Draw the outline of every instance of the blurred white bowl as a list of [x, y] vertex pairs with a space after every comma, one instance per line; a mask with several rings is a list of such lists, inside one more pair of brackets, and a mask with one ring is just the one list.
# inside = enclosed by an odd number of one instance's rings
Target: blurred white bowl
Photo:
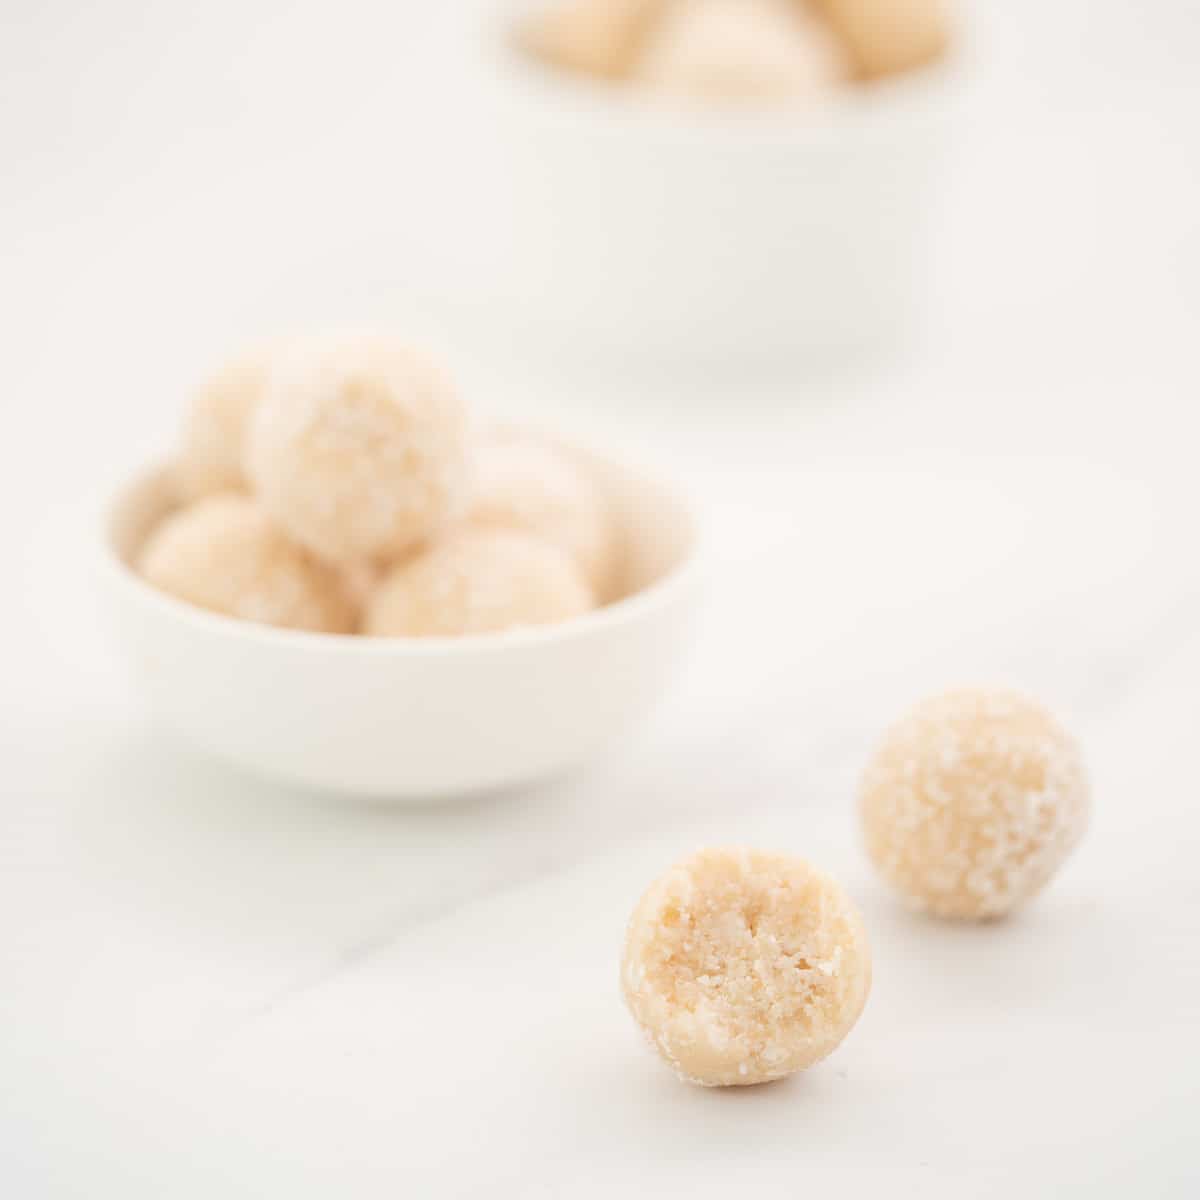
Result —
[[166, 469], [148, 470], [119, 492], [110, 510], [105, 535], [103, 582], [121, 646], [138, 673], [152, 711], [185, 739], [223, 759], [267, 777], [313, 789], [400, 799], [424, 800], [499, 788], [551, 776], [597, 753], [647, 710], [665, 686], [685, 647], [695, 595], [697, 533], [691, 509], [675, 492], [606, 458], [585, 456], [612, 498], [627, 544], [626, 598], [563, 625], [464, 638], [382, 639], [293, 632], [226, 618], [173, 599], [146, 584], [129, 566], [148, 533], [176, 501]]
[[958, 70], [953, 62], [870, 85], [848, 85], [821, 107], [701, 108], [646, 95], [635, 87], [577, 78], [532, 60], [513, 45], [513, 23], [533, 6], [514, 0], [495, 0], [487, 7], [478, 65], [487, 116], [474, 139], [492, 141], [490, 178], [471, 193], [476, 215], [455, 223], [456, 248], [477, 270], [475, 287], [491, 297], [490, 314], [519, 321], [552, 348], [671, 361], [805, 359], [883, 343], [902, 331], [913, 312]]

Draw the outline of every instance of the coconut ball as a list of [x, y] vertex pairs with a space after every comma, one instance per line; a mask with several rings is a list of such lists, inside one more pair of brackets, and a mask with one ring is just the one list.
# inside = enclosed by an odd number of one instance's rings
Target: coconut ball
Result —
[[238, 619], [295, 629], [335, 633], [353, 632], [356, 612], [337, 572], [319, 562], [279, 531], [255, 500], [245, 495], [223, 494], [205, 498], [166, 518], [152, 534], [139, 556], [137, 568], [150, 584], [191, 604]]
[[944, 0], [814, 0], [817, 9], [841, 40], [859, 76], [870, 79], [895, 74], [922, 66], [940, 57], [947, 49], [950, 39], [950, 26]]
[[346, 564], [339, 569], [343, 589], [360, 611], [364, 609], [383, 576], [385, 568], [369, 560], [363, 560]]
[[667, 0], [562, 0], [547, 7], [525, 23], [520, 31], [519, 40], [525, 51], [557, 67], [586, 74], [611, 78], [626, 74], [636, 54], [640, 40]]
[[686, 0], [673, 6], [648, 39], [634, 73], [639, 82], [655, 90], [703, 100], [793, 100], [815, 98], [827, 92], [848, 73], [843, 53], [833, 35], [792, 0]]
[[598, 598], [610, 598], [618, 588], [618, 540], [613, 516], [604, 493], [584, 468], [563, 452], [531, 438], [495, 433], [475, 441], [472, 459], [472, 497], [467, 509], [467, 521], [479, 527], [521, 530], [562, 549], [575, 561]]
[[463, 528], [391, 569], [374, 594], [366, 611], [365, 632], [377, 636], [449, 636], [495, 632], [521, 627], [551, 624], [585, 613], [594, 606], [594, 597], [574, 562], [560, 549], [520, 532]]
[[654, 1049], [684, 1080], [708, 1086], [751, 1084], [772, 1080], [813, 1065], [833, 1051], [855, 1024], [866, 1002], [871, 980], [870, 954], [861, 918], [839, 885], [802, 860], [759, 850], [704, 849], [674, 866], [647, 890], [630, 917], [620, 977], [626, 1002]]
[[884, 877], [912, 906], [945, 917], [971, 920], [1003, 916], [1043, 888], [1083, 835], [1089, 813], [1089, 787], [1078, 746], [1046, 710], [1025, 696], [1003, 690], [957, 690], [922, 701], [887, 732], [865, 773], [861, 791], [861, 817], [869, 855]]
[[231, 362], [205, 382], [193, 398], [185, 423], [178, 457], [177, 472], [180, 490], [185, 498], [194, 499], [217, 492], [246, 488], [245, 463], [246, 435], [250, 419], [265, 391], [270, 375], [271, 363], [269, 354], [262, 351], [245, 355]]
[[450, 382], [436, 366], [416, 352], [385, 338], [349, 338], [316, 345], [281, 362], [256, 413], [250, 431], [249, 468], [265, 510], [297, 541], [319, 555], [338, 562], [398, 557], [437, 531], [460, 506], [465, 494], [467, 430], [464, 409]]

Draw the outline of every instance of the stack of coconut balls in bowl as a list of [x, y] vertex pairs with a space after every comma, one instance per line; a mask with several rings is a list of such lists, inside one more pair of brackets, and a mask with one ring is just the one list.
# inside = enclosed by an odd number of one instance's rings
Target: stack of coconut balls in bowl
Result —
[[559, 770], [603, 745], [657, 696], [686, 635], [695, 533], [689, 508], [674, 491], [618, 462], [529, 430], [473, 422], [449, 375], [427, 356], [388, 336], [340, 335], [287, 344], [241, 358], [217, 373], [193, 399], [176, 457], [123, 489], [110, 516], [108, 539], [120, 631], [162, 716], [203, 747], [276, 777], [334, 790], [400, 796], [432, 796], [521, 782]]
[[944, 0], [550, 0], [533, 6], [517, 27], [517, 44], [534, 59], [581, 76], [620, 81], [642, 92], [703, 100], [799, 100], [817, 98], [849, 82], [884, 79], [922, 67], [940, 58], [951, 43]]
[[[806, 375], [815, 366], [894, 347], [922, 312], [931, 231], [939, 208], [944, 167], [956, 141], [964, 58], [947, 0], [494, 0], [478, 39], [479, 99], [463, 138], [478, 137], [478, 149], [454, 166], [490, 195], [486, 213], [463, 210], [452, 224], [456, 261], [487, 260], [487, 278], [463, 280], [464, 295], [488, 289], [489, 306], [529, 335], [530, 352], [590, 362], [619, 361], [623, 372], [683, 370], [710, 381], [782, 372]], [[496, 338], [494, 319], [475, 336]]]
[[388, 339], [355, 338], [234, 363], [202, 390], [190, 413], [177, 466], [183, 506], [156, 529], [139, 556], [137, 567], [151, 584], [180, 599], [240, 619], [317, 632], [387, 636], [457, 636], [559, 622], [586, 612], [616, 594], [619, 570], [617, 532], [604, 494], [580, 464], [545, 442], [509, 429], [469, 436], [466, 410], [447, 376], [424, 356]]

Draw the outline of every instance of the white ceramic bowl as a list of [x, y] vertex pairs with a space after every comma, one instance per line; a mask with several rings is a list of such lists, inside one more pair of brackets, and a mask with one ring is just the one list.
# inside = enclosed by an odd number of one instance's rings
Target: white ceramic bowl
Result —
[[848, 86], [819, 108], [768, 107], [738, 110], [673, 104], [625, 86], [579, 78], [532, 61], [512, 45], [513, 22], [545, 1], [492, 0], [484, 5], [475, 67], [464, 73], [481, 98], [472, 125], [456, 134], [454, 158], [475, 162], [479, 178], [456, 189], [469, 207], [450, 223], [453, 243], [439, 262], [456, 257], [463, 267], [455, 290], [476, 300], [489, 325], [516, 319], [539, 348], [671, 363], [692, 360], [765, 363], [830, 357], [896, 339], [917, 307], [950, 115], [955, 106], [959, 70], [955, 61], [870, 85]]
[[197, 747], [263, 776], [313, 789], [398, 799], [425, 800], [507, 787], [555, 775], [599, 752], [648, 709], [664, 688], [685, 647], [696, 590], [697, 529], [689, 506], [674, 491], [613, 461], [588, 454], [587, 459], [611, 497], [625, 536], [627, 554], [626, 598], [563, 625], [464, 638], [384, 639], [300, 633], [237, 621], [180, 602], [150, 587], [128, 566], [148, 533], [175, 503], [167, 470], [143, 472], [116, 496], [105, 527], [103, 582], [121, 646], [139, 676], [153, 714]]

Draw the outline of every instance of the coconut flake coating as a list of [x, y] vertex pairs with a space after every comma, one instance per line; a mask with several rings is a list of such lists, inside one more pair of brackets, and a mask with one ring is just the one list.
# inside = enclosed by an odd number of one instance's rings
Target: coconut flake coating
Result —
[[981, 919], [1003, 916], [1033, 896], [1044, 887], [1082, 837], [1090, 811], [1089, 786], [1078, 746], [1045, 709], [1022, 695], [1004, 690], [955, 690], [921, 702], [889, 730], [870, 763], [862, 780], [860, 810], [868, 853], [882, 874], [913, 907], [948, 918]]
[[461, 505], [465, 495], [467, 434], [464, 408], [446, 376], [421, 355], [386, 338], [342, 338], [292, 355], [278, 367], [251, 425], [249, 471], [266, 511], [296, 540], [324, 558], [341, 562], [398, 557], [437, 531]]
[[793, 0], [686, 0], [671, 7], [658, 27], [649, 36], [633, 73], [638, 81], [649, 88], [699, 100], [798, 100], [822, 96], [849, 73], [842, 49], [829, 31], [808, 15], [803, 6]]
[[839, 885], [802, 860], [747, 848], [704, 849], [681, 861], [650, 886], [634, 910], [628, 926], [621, 975], [624, 998], [651, 1045], [684, 1080], [707, 1086], [754, 1084], [779, 1078], [817, 1063], [835, 1049], [860, 1017], [871, 985], [870, 954], [861, 918]]
[[249, 423], [266, 390], [271, 370], [271, 357], [264, 351], [247, 354], [229, 363], [204, 383], [192, 400], [184, 426], [177, 467], [177, 476], [183, 497], [193, 500], [216, 492], [246, 489], [245, 456]]
[[366, 611], [365, 633], [377, 636], [451, 636], [497, 632], [521, 627], [551, 624], [583, 614], [595, 606], [593, 594], [574, 563], [562, 550], [521, 533], [503, 530], [475, 530], [464, 527], [393, 568], [377, 588]]
[[322, 564], [278, 530], [254, 499], [244, 495], [224, 494], [205, 498], [166, 518], [149, 538], [138, 559], [138, 570], [150, 584], [184, 601], [234, 618], [293, 629], [335, 633], [353, 632], [356, 610], [338, 573]]
[[564, 550], [575, 561], [598, 598], [609, 599], [618, 586], [618, 542], [615, 525], [606, 497], [586, 471], [566, 454], [534, 438], [494, 432], [476, 440], [473, 447], [471, 499], [467, 511], [467, 520], [477, 527], [521, 530]]

